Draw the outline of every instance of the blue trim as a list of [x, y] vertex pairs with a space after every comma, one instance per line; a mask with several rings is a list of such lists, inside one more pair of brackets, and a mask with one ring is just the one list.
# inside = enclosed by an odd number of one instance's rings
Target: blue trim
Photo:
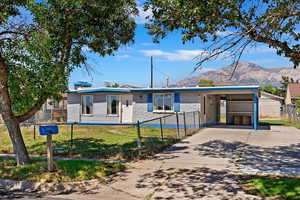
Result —
[[92, 84], [88, 82], [82, 81], [78, 81], [73, 85], [75, 86], [79, 86], [92, 87]]
[[70, 125], [74, 124], [72, 125], [87, 126], [123, 126], [121, 125], [128, 126], [136, 126], [136, 123], [97, 123], [81, 122], [69, 122], [65, 124]]
[[[76, 123], [68, 122], [67, 125], [71, 125], [86, 126], [137, 126], [137, 124], [135, 123], [90, 123], [86, 122]], [[160, 124], [150, 123], [146, 123], [144, 124], [140, 124], [140, 127], [145, 127], [160, 128]], [[205, 123], [200, 125], [200, 127], [207, 127], [212, 126], [218, 124], [214, 122], [209, 122], [211, 123]], [[163, 124], [163, 128], [177, 128], [177, 124]], [[188, 124], [187, 123], [186, 128], [199, 128], [199, 124]], [[183, 123], [178, 126], [183, 129], [184, 127]]]
[[[144, 123], [146, 124], [141, 124], [140, 127], [145, 127], [160, 128], [160, 124], [150, 123]], [[162, 124], [162, 127], [165, 128], [175, 128], [173, 129], [177, 128], [177, 124]], [[186, 128], [199, 128], [199, 126], [197, 123], [196, 125], [192, 124], [186, 124]], [[183, 129], [184, 128], [185, 128], [183, 124], [179, 124], [179, 128]]]
[[133, 93], [148, 92], [152, 93], [159, 92], [180, 92], [199, 91], [213, 91], [236, 90], [257, 90], [261, 87], [257, 86], [228, 86], [222, 87], [201, 87], [181, 88], [159, 88], [155, 89], [151, 88], [142, 89], [138, 89], [114, 88], [107, 88], [89, 89], [68, 91], [67, 93], [86, 93], [105, 92], [110, 92], [129, 93]]
[[180, 112], [180, 93], [175, 93], [174, 96], [174, 111], [176, 112]]
[[200, 127], [207, 127], [217, 125], [217, 122], [208, 122], [210, 123], [205, 123], [200, 125]]
[[78, 94], [85, 93], [105, 93], [110, 92], [125, 93], [130, 93], [130, 90], [128, 89], [121, 89], [107, 88], [104, 88], [100, 89], [87, 89], [81, 90], [69, 91], [66, 93], [74, 93]]
[[152, 94], [148, 94], [147, 97], [147, 112], [153, 112], [153, 95]]
[[253, 94], [254, 96], [253, 112], [253, 127], [256, 131], [258, 128], [258, 114], [259, 110], [258, 112], [259, 108], [258, 105], [259, 105], [258, 101], [259, 101], [257, 96], [257, 92], [255, 89]]

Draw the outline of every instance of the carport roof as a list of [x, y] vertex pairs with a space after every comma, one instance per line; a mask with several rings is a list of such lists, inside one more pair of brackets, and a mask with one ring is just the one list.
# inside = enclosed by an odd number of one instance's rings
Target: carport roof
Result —
[[84, 88], [75, 90], [71, 90], [66, 93], [73, 93], [77, 94], [84, 93], [138, 93], [143, 92], [143, 93], [164, 92], [178, 92], [207, 91], [211, 91], [238, 90], [258, 90], [260, 87], [256, 85], [251, 85], [253, 86], [227, 86], [207, 87], [190, 87], [170, 88]]

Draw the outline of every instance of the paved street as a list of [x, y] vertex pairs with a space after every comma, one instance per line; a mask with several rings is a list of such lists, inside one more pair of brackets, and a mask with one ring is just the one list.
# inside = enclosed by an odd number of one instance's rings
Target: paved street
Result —
[[[273, 126], [270, 130], [263, 130], [255, 131], [248, 129], [207, 128], [168, 149], [166, 152], [156, 155], [154, 159], [136, 162], [129, 165], [127, 171], [122, 173], [117, 177], [108, 185], [102, 185], [96, 190], [81, 194], [76, 193], [42, 197], [43, 199], [60, 200], [74, 199], [81, 200], [104, 199], [132, 200], [137, 199], [178, 199], [182, 200], [187, 199], [260, 199], [260, 198], [245, 194], [240, 188], [235, 174], [240, 173], [271, 173], [294, 174], [300, 173], [297, 167], [300, 166], [300, 156], [298, 153], [300, 150], [300, 131], [292, 127]], [[31, 199], [34, 197], [30, 196], [22, 199]]]

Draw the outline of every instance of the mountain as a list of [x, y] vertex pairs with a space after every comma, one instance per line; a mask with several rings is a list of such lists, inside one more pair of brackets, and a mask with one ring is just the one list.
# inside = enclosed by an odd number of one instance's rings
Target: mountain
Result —
[[197, 76], [192, 77], [188, 77], [178, 82], [176, 85], [181, 87], [185, 86], [186, 87], [198, 86], [197, 85], [200, 79], [213, 80], [215, 84], [234, 85], [258, 85], [262, 86], [267, 85], [280, 86], [280, 81], [282, 80], [282, 76], [288, 76], [296, 80], [300, 80], [300, 68], [294, 69], [292, 67], [286, 68], [288, 67], [276, 68], [264, 68], [254, 63], [246, 62], [239, 62], [236, 70], [233, 75], [231, 79], [230, 78], [233, 72], [234, 66], [229, 66], [216, 70], [212, 71], [208, 71]]

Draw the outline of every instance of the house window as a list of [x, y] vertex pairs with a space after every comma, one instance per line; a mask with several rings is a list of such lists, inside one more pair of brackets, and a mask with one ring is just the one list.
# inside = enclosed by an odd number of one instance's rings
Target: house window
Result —
[[92, 115], [93, 113], [93, 96], [89, 95], [86, 95], [82, 96], [82, 114], [85, 115]]
[[107, 114], [110, 115], [118, 115], [119, 113], [119, 96], [107, 96]]
[[173, 107], [174, 102], [174, 98], [173, 94], [154, 94], [154, 98], [153, 102], [154, 106], [154, 111], [173, 111], [174, 105]]

